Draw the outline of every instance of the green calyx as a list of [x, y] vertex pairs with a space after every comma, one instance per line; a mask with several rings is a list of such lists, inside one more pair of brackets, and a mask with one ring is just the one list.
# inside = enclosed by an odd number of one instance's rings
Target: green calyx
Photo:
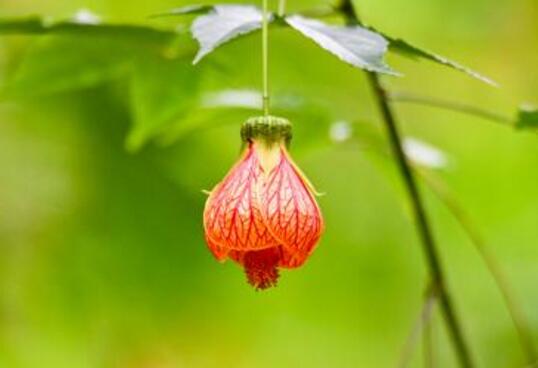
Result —
[[285, 143], [287, 147], [291, 141], [292, 135], [292, 125], [287, 119], [273, 116], [261, 116], [259, 117], [254, 117], [247, 120], [243, 125], [241, 129], [241, 138], [246, 143], [255, 140], [260, 140], [268, 145], [272, 145], [276, 143]]

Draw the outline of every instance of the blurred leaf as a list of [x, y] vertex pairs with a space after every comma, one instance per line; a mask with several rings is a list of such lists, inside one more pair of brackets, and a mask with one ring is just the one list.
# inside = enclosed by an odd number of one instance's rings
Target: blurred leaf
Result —
[[160, 30], [155, 28], [135, 25], [105, 24], [96, 25], [88, 24], [80, 24], [72, 22], [61, 22], [50, 27], [46, 30], [51, 33], [60, 33], [75, 34], [81, 36], [98, 36], [107, 37], [108, 39], [132, 42], [139, 46], [144, 45], [149, 46], [153, 45], [158, 46], [170, 42], [177, 36], [176, 32], [165, 30]]
[[[181, 119], [166, 127], [158, 141], [164, 146], [168, 146], [185, 137], [199, 130], [212, 128], [216, 125], [220, 126], [225, 125], [237, 124], [238, 129], [244, 121], [255, 114], [253, 110], [248, 108], [234, 107], [215, 107], [211, 108], [205, 107], [199, 107], [190, 111]], [[239, 145], [240, 139], [239, 134], [237, 136]]]
[[44, 34], [53, 33], [86, 35], [99, 36], [105, 36], [115, 39], [121, 39], [148, 43], [158, 43], [167, 42], [176, 35], [173, 31], [163, 30], [141, 25], [119, 24], [101, 24], [87, 23], [77, 19], [65, 21], [54, 22], [46, 21], [42, 17], [32, 16], [33, 17], [4, 18], [0, 18], [0, 35], [5, 34]]
[[201, 59], [219, 46], [237, 37], [251, 32], [262, 27], [263, 13], [256, 6], [230, 5], [216, 5], [209, 14], [196, 18], [192, 25], [191, 30], [194, 37], [200, 44], [200, 49], [193, 62], [194, 64], [198, 63]]
[[[241, 108], [250, 109], [260, 114], [263, 109], [263, 98], [260, 91], [249, 89], [227, 89], [214, 92], [209, 92], [203, 95], [202, 106], [208, 108]], [[298, 95], [290, 93], [279, 93], [272, 97], [271, 102], [272, 108], [278, 110], [295, 111], [303, 109], [310, 109], [314, 103]]]
[[298, 15], [294, 15], [286, 18], [286, 22], [292, 27], [307, 37], [311, 39], [324, 49], [335, 55], [345, 62], [359, 68], [374, 72], [396, 75], [397, 73], [384, 63], [383, 58], [387, 51], [388, 43], [382, 36], [374, 32], [359, 26], [337, 26], [329, 25], [320, 21], [303, 17]]
[[169, 123], [193, 109], [198, 97], [200, 73], [194, 72], [191, 64], [184, 59], [175, 59], [171, 60], [156, 56], [145, 56], [137, 59], [131, 83], [131, 107], [133, 112], [134, 126], [127, 139], [127, 148], [132, 151], [139, 149], [147, 140], [160, 132]]
[[202, 106], [209, 108], [240, 108], [251, 109], [254, 111], [262, 111], [262, 95], [259, 91], [246, 89], [242, 90], [237, 90], [231, 89], [229, 90], [223, 90], [205, 94], [203, 99]]
[[[252, 90], [224, 90], [205, 93], [201, 98], [201, 103], [198, 108], [192, 110], [182, 119], [170, 125], [163, 135], [161, 141], [164, 145], [168, 145], [199, 129], [209, 129], [216, 125], [235, 124], [239, 127], [249, 117], [262, 114], [262, 97], [260, 92]], [[272, 114], [286, 116], [294, 125], [294, 134], [301, 137], [303, 147], [318, 148], [322, 145], [329, 143], [328, 128], [333, 119], [327, 109], [323, 106], [322, 102], [309, 100], [293, 94], [282, 93], [274, 97], [272, 104]]]
[[165, 12], [155, 14], [150, 17], [154, 18], [159, 17], [173, 16], [177, 16], [193, 14], [205, 14], [215, 8], [211, 5], [188, 5], [182, 7], [171, 9]]
[[524, 105], [520, 107], [517, 119], [515, 125], [516, 129], [538, 129], [538, 107], [528, 105]]
[[262, 100], [261, 95], [258, 91], [252, 90], [222, 90], [215, 92], [208, 92], [201, 96], [199, 106], [191, 111], [182, 119], [177, 121], [169, 127], [162, 137], [161, 141], [164, 145], [168, 145], [198, 129], [210, 128], [215, 124], [241, 124], [248, 118], [254, 115], [261, 113]]
[[4, 89], [3, 93], [9, 97], [40, 95], [93, 86], [123, 74], [130, 67], [133, 59], [142, 53], [151, 53], [163, 52], [179, 35], [175, 33], [142, 26], [82, 23], [82, 20], [51, 23], [44, 22], [39, 16], [0, 21], [0, 34], [35, 34], [51, 35], [36, 41], [25, 56], [14, 76]]
[[30, 49], [16, 72], [14, 77], [5, 88], [4, 93], [9, 97], [31, 96], [61, 92], [73, 89], [92, 86], [120, 75], [127, 70], [130, 61], [128, 57], [129, 53], [127, 47], [109, 40], [80, 37], [62, 36], [64, 37], [49, 37], [40, 40]]
[[0, 18], [0, 34], [19, 33], [38, 33], [43, 31], [44, 27], [43, 22], [41, 18], [36, 16], [30, 17], [4, 18]]
[[442, 56], [417, 47], [401, 39], [391, 37], [383, 33], [381, 33], [389, 42], [389, 50], [414, 59], [420, 58], [432, 61], [455, 69], [492, 86], [498, 86], [497, 83], [486, 77], [454, 61], [448, 59]]

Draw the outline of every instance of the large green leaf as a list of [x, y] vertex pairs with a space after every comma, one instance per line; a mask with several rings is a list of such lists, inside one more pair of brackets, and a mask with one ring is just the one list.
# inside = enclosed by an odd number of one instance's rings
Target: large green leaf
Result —
[[97, 19], [89, 18], [88, 13], [84, 16], [61, 22], [48, 23], [37, 17], [6, 19], [0, 20], [0, 34], [18, 34], [45, 35], [46, 37], [36, 40], [27, 52], [13, 77], [4, 88], [3, 93], [8, 96], [27, 96], [59, 92], [92, 86], [121, 75], [130, 68], [134, 58], [141, 54], [165, 52], [169, 45], [179, 36], [174, 32], [159, 30], [143, 26], [106, 24], [98, 23]]
[[163, 127], [192, 108], [196, 98], [200, 71], [194, 72], [190, 63], [190, 48], [172, 41], [184, 41], [174, 32], [162, 31], [142, 26], [99, 24], [75, 21], [46, 24], [38, 17], [0, 22], [0, 31], [9, 34], [44, 34], [49, 36], [38, 39], [30, 49], [12, 79], [4, 89], [4, 95], [11, 97], [23, 97], [61, 92], [79, 88], [90, 87], [114, 78], [131, 76], [131, 107], [133, 111], [133, 127], [127, 139], [127, 147], [131, 150], [139, 149], [148, 139], [158, 134]]
[[336, 26], [327, 24], [317, 20], [308, 18], [298, 15], [294, 15], [285, 18], [286, 22], [293, 28], [312, 40], [324, 49], [335, 55], [343, 61], [350, 64], [355, 67], [367, 70], [368, 71], [395, 75], [398, 74], [385, 64], [383, 59], [388, 47], [388, 42], [384, 37], [368, 29], [358, 26]]
[[192, 25], [191, 30], [194, 37], [200, 44], [200, 49], [193, 62], [196, 64], [205, 56], [210, 53], [219, 46], [235, 38], [261, 28], [262, 24], [263, 16], [262, 12], [256, 6], [230, 5], [216, 5], [208, 14], [197, 17]]
[[49, 22], [40, 17], [35, 16], [31, 17], [0, 18], [0, 35], [19, 34], [48, 34], [52, 33], [67, 34], [74, 34], [90, 36], [106, 36], [110, 38], [135, 41], [143, 43], [158, 43], [167, 42], [175, 36], [175, 32], [167, 30], [162, 30], [147, 26], [142, 25], [122, 24], [93, 23], [75, 19], [71, 20], [54, 22]]
[[200, 71], [194, 71], [192, 66], [185, 57], [178, 59], [168, 59], [158, 56], [145, 56], [137, 59], [133, 72], [134, 72], [131, 82], [131, 107], [133, 114], [133, 127], [127, 139], [127, 148], [132, 151], [139, 149], [147, 140], [159, 134], [167, 125], [177, 119], [181, 119], [189, 111], [193, 109], [197, 101], [199, 89]]
[[43, 32], [44, 28], [44, 23], [40, 17], [34, 17], [26, 17], [4, 18], [0, 18], [0, 34], [29, 33], [38, 33]]
[[74, 36], [53, 36], [38, 40], [27, 53], [12, 79], [8, 83], [3, 92], [8, 97], [22, 97], [61, 92], [73, 89], [89, 87], [118, 76], [127, 71], [130, 64], [129, 50], [116, 42], [105, 39], [98, 39]]
[[[222, 90], [215, 92], [209, 92], [201, 96], [200, 104], [183, 118], [176, 121], [168, 127], [162, 136], [161, 141], [165, 144], [170, 144], [183, 137], [197, 130], [225, 124], [235, 124], [239, 127], [247, 118], [262, 114], [262, 97], [260, 92], [249, 90]], [[329, 139], [328, 128], [333, 119], [328, 110], [324, 108], [322, 102], [307, 100], [301, 96], [287, 93], [281, 93], [272, 100], [272, 114], [289, 118], [294, 124], [294, 132], [303, 139], [302, 147], [319, 147], [320, 141], [327, 143]]]

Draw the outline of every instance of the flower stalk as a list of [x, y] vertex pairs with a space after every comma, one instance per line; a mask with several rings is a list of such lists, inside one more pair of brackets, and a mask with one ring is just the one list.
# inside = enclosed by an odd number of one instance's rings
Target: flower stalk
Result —
[[279, 0], [278, 15], [279, 17], [283, 17], [285, 15], [286, 7], [286, 0]]
[[265, 116], [269, 116], [269, 109], [270, 101], [269, 92], [268, 69], [268, 55], [269, 51], [268, 42], [268, 25], [269, 21], [268, 6], [268, 0], [263, 0], [262, 7], [263, 5], [262, 36], [262, 63], [263, 85], [263, 111]]

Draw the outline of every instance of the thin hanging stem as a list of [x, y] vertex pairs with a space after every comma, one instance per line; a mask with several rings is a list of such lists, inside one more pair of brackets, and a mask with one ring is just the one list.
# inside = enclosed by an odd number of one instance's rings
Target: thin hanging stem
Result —
[[[437, 245], [435, 240], [421, 195], [410, 165], [403, 149], [402, 141], [395, 116], [390, 105], [388, 95], [375, 73], [368, 73], [368, 79], [382, 117], [394, 155], [411, 202], [422, 247], [425, 254], [431, 280], [434, 286], [438, 288], [440, 307], [449, 331], [449, 335], [454, 346], [461, 368], [470, 368], [474, 367], [469, 348], [463, 334], [460, 319], [453, 305], [452, 299], [447, 286], [443, 268]], [[354, 25], [361, 24], [351, 0], [342, 0], [339, 10], [347, 19], [348, 24]]]
[[286, 0], [279, 0], [278, 15], [279, 17], [283, 17], [285, 14], [286, 4]]
[[263, 91], [263, 107], [264, 115], [267, 116], [269, 115], [269, 103], [270, 105], [268, 74], [268, 20], [268, 0], [263, 0], [263, 9], [262, 42], [262, 57]]

